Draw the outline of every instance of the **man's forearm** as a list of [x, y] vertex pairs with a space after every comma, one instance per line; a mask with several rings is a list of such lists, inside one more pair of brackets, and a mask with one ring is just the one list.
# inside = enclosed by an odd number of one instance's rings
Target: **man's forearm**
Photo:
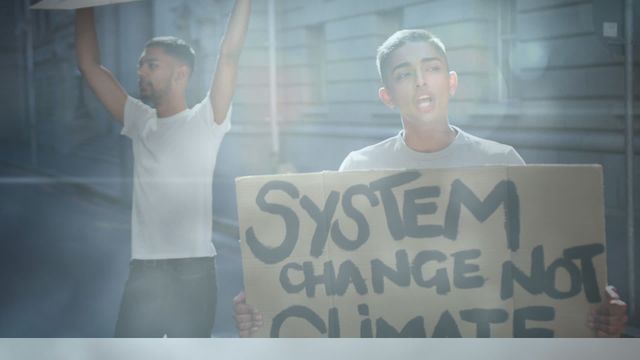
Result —
[[236, 0], [228, 22], [227, 27], [220, 46], [220, 57], [238, 59], [242, 50], [243, 45], [247, 30], [251, 9], [251, 0]]
[[85, 79], [100, 101], [117, 120], [123, 121], [124, 115], [124, 108], [127, 96], [126, 92], [110, 72], [101, 65], [100, 54], [96, 32], [94, 16], [92, 8], [83, 9], [77, 10], [75, 20], [76, 24], [75, 41], [77, 64]]
[[230, 17], [228, 22], [226, 31], [221, 44], [216, 68], [210, 93], [214, 116], [214, 121], [220, 125], [226, 118], [235, 89], [240, 56], [247, 30], [251, 9], [251, 0], [236, 0]]
[[78, 67], [82, 70], [87, 66], [96, 65], [100, 65], [100, 55], [95, 26], [94, 14], [92, 8], [85, 8], [76, 10], [75, 24], [76, 22], [75, 38], [76, 58], [77, 56]]

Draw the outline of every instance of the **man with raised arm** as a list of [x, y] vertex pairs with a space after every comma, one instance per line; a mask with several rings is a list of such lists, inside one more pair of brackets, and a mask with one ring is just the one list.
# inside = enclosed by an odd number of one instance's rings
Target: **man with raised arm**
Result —
[[[425, 30], [400, 30], [390, 37], [378, 48], [377, 61], [379, 76], [383, 86], [379, 90], [380, 100], [387, 106], [399, 111], [403, 128], [397, 135], [378, 143], [350, 153], [342, 162], [339, 171], [382, 169], [417, 169], [496, 165], [523, 165], [524, 161], [512, 147], [472, 135], [449, 123], [449, 100], [457, 92], [458, 78], [456, 72], [450, 69], [445, 47], [441, 40]], [[594, 330], [594, 335], [601, 337], [621, 336], [626, 320], [626, 304], [620, 300], [614, 288], [607, 286], [606, 302], [593, 313], [587, 315], [587, 325]], [[241, 337], [250, 336], [263, 326], [262, 314], [246, 301], [244, 292], [234, 298], [234, 309], [237, 329]]]
[[230, 128], [229, 114], [237, 78], [239, 59], [248, 25], [251, 8], [251, 0], [236, 0], [220, 45], [217, 63], [211, 87], [204, 99], [192, 108], [188, 108], [186, 102], [186, 88], [194, 69], [195, 54], [192, 48], [181, 39], [170, 37], [153, 38], [145, 46], [138, 63], [138, 76], [141, 101], [130, 96], [101, 62], [92, 8], [76, 10], [76, 51], [78, 66], [92, 90], [115, 119], [123, 124], [122, 134], [132, 139], [134, 163], [132, 226], [132, 261], [119, 312], [115, 333], [115, 337], [210, 337], [214, 322], [216, 298], [216, 287], [214, 258], [216, 251], [212, 243], [212, 180], [218, 150], [223, 137]]

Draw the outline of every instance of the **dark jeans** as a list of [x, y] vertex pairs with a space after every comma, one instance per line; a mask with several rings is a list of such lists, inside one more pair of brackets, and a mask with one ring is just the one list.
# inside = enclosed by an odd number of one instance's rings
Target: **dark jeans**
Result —
[[206, 337], [210, 337], [214, 322], [216, 301], [216, 282], [214, 257], [198, 258], [151, 260], [131, 260], [130, 271], [123, 295], [116, 326], [115, 337]]

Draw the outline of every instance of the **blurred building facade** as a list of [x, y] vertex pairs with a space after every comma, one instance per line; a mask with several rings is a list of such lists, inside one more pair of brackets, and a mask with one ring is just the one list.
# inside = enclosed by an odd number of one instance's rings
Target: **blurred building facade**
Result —
[[[626, 212], [624, 137], [624, 57], [621, 22], [616, 29], [602, 26], [623, 13], [617, 2], [590, 0], [395, 0], [275, 0], [275, 43], [270, 42], [269, 0], [256, 0], [234, 104], [232, 126], [219, 155], [215, 181], [214, 211], [219, 229], [232, 229], [237, 221], [234, 185], [235, 177], [286, 171], [309, 172], [336, 169], [348, 152], [396, 134], [402, 126], [398, 115], [382, 105], [377, 98], [379, 84], [375, 60], [376, 49], [391, 33], [402, 28], [426, 28], [440, 37], [446, 45], [451, 66], [460, 76], [459, 92], [451, 104], [451, 122], [472, 133], [515, 146], [528, 163], [596, 163], [604, 166], [609, 272], [610, 281], [626, 295], [628, 280], [625, 234]], [[130, 143], [119, 135], [120, 126], [111, 119], [84, 83], [76, 69], [73, 48], [73, 12], [27, 11], [24, 0], [0, 4], [2, 93], [5, 113], [0, 125], [3, 160], [59, 174], [82, 177], [101, 175], [128, 180], [131, 176]], [[228, 0], [147, 1], [97, 8], [98, 30], [103, 61], [132, 95], [137, 93], [136, 63], [143, 45], [152, 36], [173, 34], [191, 42], [199, 55], [188, 98], [192, 104], [203, 97], [210, 83], [219, 43], [232, 2]], [[270, 123], [270, 46], [275, 46], [276, 57], [278, 141], [275, 146]], [[130, 182], [124, 180], [102, 190], [126, 202], [130, 201]], [[640, 141], [636, 140], [635, 177], [639, 179], [640, 162], [637, 157]], [[636, 181], [635, 202], [640, 203], [640, 187]], [[640, 72], [637, 64], [633, 83], [637, 84]]]

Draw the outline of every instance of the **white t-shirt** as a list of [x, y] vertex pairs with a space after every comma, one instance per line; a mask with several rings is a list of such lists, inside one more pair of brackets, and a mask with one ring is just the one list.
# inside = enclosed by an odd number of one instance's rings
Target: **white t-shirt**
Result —
[[404, 131], [381, 142], [350, 153], [341, 164], [339, 171], [379, 169], [414, 169], [464, 167], [490, 165], [524, 165], [524, 161], [513, 147], [477, 137], [463, 131], [456, 127], [452, 127], [458, 132], [452, 143], [444, 149], [436, 152], [420, 152], [413, 150], [407, 146], [404, 140]]
[[204, 100], [192, 108], [166, 118], [157, 118], [156, 110], [129, 96], [125, 106], [123, 134], [132, 139], [134, 162], [132, 224], [132, 259], [165, 259], [215, 256], [216, 252], [211, 240], [212, 230], [212, 184], [216, 158], [223, 136], [230, 128], [229, 113], [221, 125], [215, 124], [209, 94]]

